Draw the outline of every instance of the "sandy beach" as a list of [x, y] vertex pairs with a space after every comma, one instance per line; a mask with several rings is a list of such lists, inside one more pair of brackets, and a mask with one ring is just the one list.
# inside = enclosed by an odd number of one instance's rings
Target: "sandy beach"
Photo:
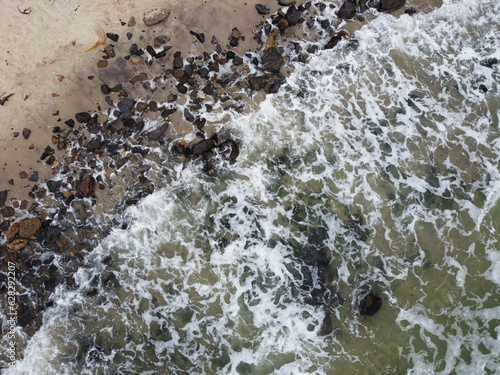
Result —
[[[74, 113], [95, 109], [97, 104], [107, 108], [100, 88], [103, 79], [115, 75], [116, 81], [129, 79], [141, 69], [131, 64], [118, 69], [113, 67], [116, 62], [111, 60], [108, 69], [99, 69], [96, 64], [100, 60], [104, 46], [88, 51], [97, 41], [102, 39], [103, 32], [118, 34], [121, 39], [116, 44], [118, 49], [128, 33], [133, 35], [129, 43], [141, 39], [147, 40], [159, 35], [165, 35], [171, 38], [168, 44], [172, 46], [172, 51], [181, 51], [185, 57], [188, 53], [199, 54], [205, 51], [213, 51], [214, 46], [209, 42], [214, 35], [224, 47], [233, 26], [237, 27], [246, 38], [235, 48], [235, 52], [251, 50], [256, 44], [252, 37], [252, 27], [265, 17], [256, 13], [254, 0], [238, 3], [228, 0], [215, 2], [201, 1], [166, 1], [99, 0], [64, 2], [56, 0], [14, 2], [2, 0], [2, 20], [0, 28], [5, 59], [0, 66], [1, 81], [0, 92], [2, 99], [11, 94], [0, 109], [2, 124], [0, 128], [0, 144], [2, 167], [0, 178], [0, 191], [9, 190], [7, 201], [26, 199], [31, 187], [36, 183], [20, 177], [20, 173], [25, 172], [29, 176], [37, 170], [40, 182], [58, 171], [39, 159], [46, 145], [52, 145], [53, 127], [65, 127], [64, 121], [74, 117]], [[166, 21], [154, 26], [145, 26], [142, 19], [145, 12], [158, 7], [167, 8], [172, 12]], [[206, 34], [206, 41], [203, 45], [191, 34], [191, 30]], [[268, 1], [267, 5], [272, 13], [280, 7], [276, 1]], [[23, 129], [29, 129], [31, 133], [28, 139], [23, 138]], [[129, 26], [130, 17], [135, 17], [136, 26]]]

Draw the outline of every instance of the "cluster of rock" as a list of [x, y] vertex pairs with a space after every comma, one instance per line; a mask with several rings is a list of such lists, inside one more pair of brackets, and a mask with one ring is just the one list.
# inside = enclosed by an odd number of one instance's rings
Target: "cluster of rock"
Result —
[[[118, 212], [154, 191], [158, 183], [147, 176], [151, 163], [156, 160], [151, 154], [151, 149], [159, 146], [171, 150], [172, 162], [181, 157], [201, 161], [203, 170], [213, 174], [221, 165], [235, 163], [239, 153], [239, 142], [223, 134], [208, 134], [205, 130], [206, 121], [203, 114], [212, 111], [215, 105], [226, 111], [244, 111], [241, 90], [251, 97], [254, 92], [276, 93], [286, 81], [283, 68], [288, 60], [306, 62], [310, 54], [322, 49], [330, 49], [349, 36], [347, 32], [334, 30], [329, 19], [323, 16], [316, 18], [313, 14], [321, 14], [328, 7], [323, 3], [308, 2], [297, 7], [294, 2], [279, 0], [281, 5], [287, 6], [286, 10], [280, 10], [258, 26], [254, 36], [261, 46], [260, 51], [249, 51], [240, 57], [232, 49], [245, 37], [234, 27], [229, 36], [229, 50], [223, 50], [214, 36], [210, 42], [214, 47], [214, 53], [184, 58], [178, 50], [171, 55], [168, 36], [159, 36], [143, 49], [133, 42], [125, 59], [134, 64], [143, 63], [144, 71], [130, 78], [128, 82], [115, 83], [103, 82], [101, 88], [110, 109], [106, 111], [76, 113], [74, 118], [53, 129], [53, 144], [46, 147], [40, 159], [60, 171], [53, 179], [39, 182], [37, 173], [23, 176], [36, 184], [29, 193], [35, 202], [30, 206], [26, 200], [16, 207], [5, 206], [9, 190], [0, 192], [1, 219], [0, 226], [5, 245], [0, 246], [0, 262], [3, 270], [6, 262], [17, 262], [19, 270], [31, 270], [18, 273], [19, 305], [18, 324], [28, 328], [26, 332], [34, 332], [41, 323], [41, 312], [51, 304], [50, 295], [58, 284], [65, 283], [69, 288], [74, 284], [72, 275], [82, 264], [83, 257], [116, 222], [105, 223], [96, 221], [92, 214], [92, 209], [101, 193], [112, 188], [111, 175], [118, 175], [128, 169], [134, 176], [128, 183], [128, 195], [119, 200], [115, 208]], [[403, 2], [395, 0], [347, 0], [337, 11], [338, 18], [350, 18], [372, 6], [385, 11], [401, 6]], [[318, 27], [323, 41], [310, 45], [305, 52], [299, 43], [292, 42], [293, 48], [286, 50], [283, 45], [287, 31], [299, 25], [312, 29]], [[169, 84], [171, 89], [163, 102], [130, 98], [125, 86], [137, 83], [154, 93], [157, 84]], [[180, 111], [183, 122], [191, 123], [196, 139], [190, 143], [166, 137], [167, 131], [172, 123], [171, 117]], [[170, 12], [164, 9], [155, 9], [144, 16], [144, 25], [154, 25], [167, 19]], [[162, 76], [152, 76], [146, 68], [170, 55], [172, 65], [166, 66]], [[380, 303], [377, 297], [369, 294], [360, 305], [360, 313], [370, 315]], [[155, 128], [146, 130], [145, 115], [156, 114], [160, 120]], [[117, 58], [113, 43], [103, 49], [105, 61]], [[106, 33], [107, 38], [114, 43], [127, 43], [118, 34]], [[206, 43], [205, 33], [190, 31], [199, 43]], [[269, 8], [259, 3], [255, 10], [260, 14], [269, 14]], [[184, 96], [183, 110], [177, 103], [180, 96]], [[27, 139], [31, 132], [26, 128], [22, 135]], [[127, 41], [132, 38], [127, 32]]]

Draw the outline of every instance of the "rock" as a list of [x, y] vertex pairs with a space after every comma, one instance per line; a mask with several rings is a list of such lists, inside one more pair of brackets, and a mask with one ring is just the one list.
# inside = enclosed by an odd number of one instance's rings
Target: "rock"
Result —
[[278, 51], [277, 49], [273, 47], [265, 51], [262, 56], [262, 65], [263, 69], [270, 72], [275, 73], [279, 72], [280, 69], [282, 65], [282, 56]]
[[25, 238], [30, 238], [36, 234], [41, 227], [41, 222], [39, 219], [35, 218], [31, 218], [29, 219], [25, 219], [20, 221], [19, 224], [19, 231], [18, 233], [20, 237]]
[[278, 4], [282, 6], [287, 6], [295, 4], [297, 2], [294, 0], [278, 0]]
[[182, 57], [180, 56], [178, 56], [174, 58], [173, 68], [176, 69], [182, 69], [184, 65], [184, 62]]
[[289, 23], [285, 18], [281, 18], [277, 23], [278, 29], [282, 31], [289, 27]]
[[233, 140], [229, 139], [222, 143], [218, 148], [221, 155], [224, 159], [229, 161], [231, 165], [232, 164], [236, 161], [236, 159], [239, 155], [239, 147], [237, 143]]
[[165, 44], [169, 42], [171, 38], [167, 36], [159, 36], [154, 38], [154, 43], [153, 43], [155, 48], [158, 48]]
[[71, 128], [73, 128], [75, 124], [75, 121], [72, 119], [68, 119], [70, 120], [66, 120], [65, 123], [67, 125]]
[[480, 65], [490, 68], [491, 68], [495, 65], [499, 63], [499, 60], [496, 58], [489, 58], [482, 60], [480, 63]]
[[216, 144], [214, 139], [212, 138], [207, 138], [209, 139], [204, 139], [201, 141], [197, 143], [192, 146], [191, 151], [193, 155], [201, 155], [206, 152], [209, 151], [214, 148]]
[[191, 123], [195, 121], [195, 117], [190, 113], [188, 109], [184, 109], [184, 113], [183, 114], [186, 121], [191, 122]]
[[0, 191], [0, 206], [3, 206], [5, 203], [7, 199], [8, 191], [10, 190], [3, 190], [5, 191]]
[[186, 94], [188, 90], [187, 87], [180, 83], [176, 86], [179, 93], [184, 94]]
[[134, 84], [140, 82], [142, 82], [148, 80], [148, 76], [147, 74], [143, 72], [133, 77], [130, 81], [130, 83]]
[[85, 112], [80, 112], [75, 114], [75, 117], [79, 123], [86, 123], [90, 121], [91, 117], [91, 116], [89, 113]]
[[28, 179], [29, 181], [34, 182], [38, 182], [39, 176], [38, 177], [38, 173], [36, 170]]
[[106, 33], [106, 37], [113, 41], [113, 42], [117, 42], [119, 38], [119, 35], [118, 34], [110, 33]]
[[0, 210], [0, 214], [4, 217], [10, 217], [14, 215], [15, 214], [15, 210], [13, 207], [9, 206], [6, 206], [1, 209]]
[[262, 90], [265, 86], [267, 82], [267, 80], [266, 76], [260, 76], [250, 75], [248, 79], [248, 83], [250, 87], [253, 91], [257, 91]]
[[31, 133], [31, 130], [26, 128], [24, 128], [22, 132], [23, 137], [26, 139], [28, 139]]
[[405, 0], [380, 0], [380, 3], [378, 7], [378, 11], [382, 12], [391, 11], [395, 9], [399, 8], [403, 6], [405, 2]]
[[128, 27], [132, 27], [136, 25], [136, 22], [135, 17], [131, 16], [128, 22]]
[[237, 39], [237, 40], [241, 38], [241, 32], [235, 27], [234, 29], [233, 27], [230, 37], [233, 38]]
[[344, 19], [353, 19], [357, 12], [356, 5], [353, 0], [345, 0], [343, 4], [337, 13], [337, 17]]
[[382, 303], [382, 299], [371, 292], [370, 292], [360, 300], [358, 307], [358, 310], [361, 315], [366, 316], [372, 316], [378, 312], [381, 307]]
[[96, 181], [94, 177], [90, 174], [86, 174], [78, 184], [77, 186], [77, 190], [81, 193], [83, 197], [87, 198], [94, 194], [95, 190], [95, 185]]
[[162, 22], [166, 20], [170, 14], [170, 10], [164, 9], [166, 8], [156, 8], [149, 11], [144, 14], [143, 21], [146, 26], [152, 26]]
[[19, 222], [13, 224], [8, 229], [5, 234], [8, 240], [11, 241], [19, 232], [20, 226]]
[[22, 249], [26, 246], [27, 242], [25, 239], [15, 239], [17, 240], [13, 240], [12, 242], [7, 244], [7, 246], [10, 250], [14, 251], [18, 251]]
[[61, 229], [57, 227], [53, 226], [48, 226], [44, 228], [43, 236], [43, 240], [44, 244], [56, 244], [58, 241], [61, 234]]
[[347, 36], [347, 33], [345, 31], [341, 31], [337, 33], [328, 41], [324, 48], [325, 50], [334, 48], [341, 40], [343, 37]]
[[49, 156], [54, 154], [55, 152], [56, 151], [49, 146], [47, 146], [42, 154], [40, 158], [40, 160], [43, 160]]
[[53, 180], [48, 180], [47, 183], [48, 190], [53, 193], [55, 193], [59, 191], [62, 185], [62, 181], [61, 180], [57, 181]]
[[159, 140], [164, 134], [166, 131], [168, 126], [166, 123], [164, 124], [158, 128], [152, 131], [147, 134], [148, 138], [155, 141]]
[[192, 31], [189, 31], [190, 34], [194, 36], [202, 43], [206, 42], [205, 41], [205, 37], [204, 33], [197, 33], [191, 30]]
[[[102, 84], [101, 87], [101, 92], [106, 95], [110, 94], [111, 92], [110, 88], [109, 87], [107, 84]], [[73, 124], [74, 126], [74, 123]]]
[[293, 5], [289, 7], [286, 13], [286, 19], [291, 26], [298, 24], [302, 16], [302, 12], [298, 10], [295, 6], [293, 6]]
[[122, 100], [117, 104], [118, 108], [122, 114], [122, 118], [125, 119], [130, 119], [132, 116], [134, 107], [136, 102], [134, 100], [127, 98], [126, 98]]
[[255, 7], [258, 13], [258, 14], [265, 15], [270, 13], [270, 9], [266, 6], [262, 4], [256, 4]]
[[211, 83], [207, 83], [202, 90], [206, 95], [212, 95], [214, 92], [214, 88], [212, 84]]

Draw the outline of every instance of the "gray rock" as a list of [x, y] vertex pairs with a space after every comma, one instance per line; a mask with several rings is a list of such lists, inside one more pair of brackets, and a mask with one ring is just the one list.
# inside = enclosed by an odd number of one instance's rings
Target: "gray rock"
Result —
[[278, 51], [276, 48], [270, 48], [263, 53], [262, 58], [262, 65], [263, 69], [270, 72], [275, 73], [279, 72], [280, 69], [282, 65], [282, 56]]
[[344, 19], [351, 19], [355, 16], [357, 11], [356, 6], [353, 0], [346, 0], [341, 7], [337, 13], [337, 17]]
[[152, 26], [156, 24], [160, 23], [166, 20], [170, 14], [170, 10], [168, 10], [164, 8], [155, 8], [145, 13], [144, 16], [143, 21], [146, 26]]

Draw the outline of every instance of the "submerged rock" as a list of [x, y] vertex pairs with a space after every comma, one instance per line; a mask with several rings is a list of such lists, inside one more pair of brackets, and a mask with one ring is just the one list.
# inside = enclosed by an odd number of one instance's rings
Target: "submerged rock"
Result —
[[382, 301], [380, 297], [370, 292], [360, 300], [358, 307], [358, 310], [361, 315], [366, 316], [372, 316], [377, 313], [380, 309], [382, 304]]

